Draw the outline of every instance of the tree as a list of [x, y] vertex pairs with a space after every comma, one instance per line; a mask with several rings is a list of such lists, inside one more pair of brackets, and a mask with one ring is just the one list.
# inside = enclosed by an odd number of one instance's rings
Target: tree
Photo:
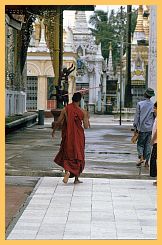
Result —
[[[123, 8], [122, 15], [121, 14], [121, 9], [119, 8], [116, 12], [112, 9], [109, 16], [108, 17], [108, 13], [101, 10], [98, 10], [94, 11], [94, 14], [90, 16], [90, 18], [89, 22], [92, 26], [91, 30], [96, 39], [96, 44], [100, 43], [101, 41], [102, 56], [103, 54], [104, 59], [108, 58], [109, 52], [109, 44], [111, 41], [113, 52], [113, 63], [115, 67], [116, 67], [120, 60], [120, 49], [121, 33], [122, 30], [123, 34], [124, 40], [124, 44], [126, 41], [126, 22], [127, 14], [125, 8]], [[133, 33], [135, 29], [137, 16], [137, 12], [134, 8], [132, 11], [132, 16], [131, 31], [133, 35]], [[124, 53], [125, 51], [125, 45], [124, 46]]]

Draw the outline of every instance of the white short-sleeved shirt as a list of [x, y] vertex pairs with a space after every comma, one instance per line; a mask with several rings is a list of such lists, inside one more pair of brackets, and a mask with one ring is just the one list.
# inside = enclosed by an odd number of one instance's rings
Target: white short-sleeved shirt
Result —
[[[154, 121], [154, 122], [152, 130], [152, 139], [157, 130], [157, 116]], [[153, 143], [153, 144], [157, 143], [157, 137], [156, 137]]]

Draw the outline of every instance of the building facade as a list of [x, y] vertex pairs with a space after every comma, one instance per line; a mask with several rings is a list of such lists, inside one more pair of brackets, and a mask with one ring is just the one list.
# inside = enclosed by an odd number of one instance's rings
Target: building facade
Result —
[[76, 81], [77, 91], [83, 88], [88, 89], [88, 93], [84, 96], [84, 104], [90, 112], [101, 111], [101, 102], [102, 96], [101, 98], [102, 89], [105, 90], [105, 88], [102, 88], [103, 84], [103, 78], [104, 60], [101, 51], [101, 45], [96, 45], [95, 40], [88, 26], [86, 18], [85, 11], [76, 11], [75, 15], [75, 19], [73, 28], [73, 32], [75, 52], [78, 54], [77, 65]]
[[155, 97], [151, 98], [154, 100], [154, 103], [157, 99], [157, 7], [153, 5], [151, 6], [150, 7], [150, 23], [149, 21], [150, 27], [149, 44], [149, 54], [148, 71], [148, 86], [154, 89], [155, 93]]
[[[104, 64], [104, 60], [101, 53], [101, 46], [96, 44], [91, 32], [88, 27], [85, 14], [85, 11], [76, 11], [74, 26], [64, 28], [63, 33], [63, 62], [62, 69], [71, 67], [72, 64], [75, 69], [68, 77], [68, 90], [69, 104], [72, 100], [71, 99], [74, 92], [86, 88], [87, 92], [84, 96], [84, 100], [81, 107], [86, 107], [91, 113], [99, 110], [102, 111], [104, 107], [101, 107], [102, 92], [107, 90], [102, 86], [107, 84], [103, 82], [104, 78], [103, 70]], [[46, 40], [46, 34], [45, 27], [42, 20], [37, 20], [34, 24], [32, 36], [28, 50], [27, 63], [27, 109], [30, 110], [41, 110], [39, 109], [48, 110], [54, 109], [57, 107], [56, 100], [52, 98], [52, 94], [55, 89], [53, 79], [55, 76], [50, 59], [50, 53], [48, 47], [48, 43]]]
[[[131, 85], [132, 103], [132, 107], [135, 108], [138, 101], [140, 101], [143, 97], [144, 92], [145, 90], [148, 86], [148, 65], [149, 43], [149, 9], [144, 9], [144, 5], [139, 5], [138, 9], [138, 13], [136, 27], [133, 36], [131, 46]], [[124, 105], [124, 97], [125, 85], [126, 63], [126, 55], [124, 55], [123, 57], [123, 61], [122, 76], [124, 73], [122, 84], [122, 108]]]
[[[23, 114], [26, 110], [26, 103], [28, 110], [34, 110], [52, 108], [56, 108], [56, 99], [57, 95], [55, 90], [58, 85], [60, 72], [62, 67], [63, 41], [63, 11], [67, 9], [73, 10], [94, 11], [94, 5], [68, 5], [68, 7], [65, 5], [5, 5], [5, 9], [6, 47], [5, 71], [6, 75], [5, 80], [6, 84], [6, 116], [18, 114]], [[27, 70], [27, 65], [26, 61], [27, 55], [27, 49], [29, 58], [28, 71]], [[34, 23], [37, 17], [39, 17], [42, 23]], [[30, 49], [28, 50], [29, 44], [30, 42]], [[28, 82], [27, 79], [27, 71], [28, 73]], [[74, 80], [75, 76], [70, 80]], [[38, 63], [42, 60], [41, 64]], [[36, 29], [33, 31], [33, 27]]]
[[[30, 43], [28, 50], [27, 61], [27, 110], [44, 110], [46, 111], [57, 108], [56, 93], [56, 89], [54, 85], [54, 78], [55, 76], [50, 54], [48, 47], [48, 43], [46, 40], [46, 32], [44, 22], [43, 20], [38, 20], [38, 18], [34, 24], [33, 31]], [[73, 42], [72, 33], [69, 27], [68, 30], [64, 30], [63, 35], [63, 67], [70, 67], [72, 63], [76, 67], [76, 54], [75, 54], [72, 41]], [[68, 91], [69, 99], [70, 103], [73, 94], [76, 90], [75, 79], [75, 70], [69, 77], [68, 81], [69, 81]]]

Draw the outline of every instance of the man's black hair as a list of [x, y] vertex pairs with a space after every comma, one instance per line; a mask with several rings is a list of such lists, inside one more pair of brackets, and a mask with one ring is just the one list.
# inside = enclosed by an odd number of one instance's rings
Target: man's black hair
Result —
[[79, 102], [81, 99], [81, 93], [77, 92], [73, 94], [72, 101], [75, 102]]
[[155, 108], [157, 108], [157, 102], [155, 102], [154, 105]]

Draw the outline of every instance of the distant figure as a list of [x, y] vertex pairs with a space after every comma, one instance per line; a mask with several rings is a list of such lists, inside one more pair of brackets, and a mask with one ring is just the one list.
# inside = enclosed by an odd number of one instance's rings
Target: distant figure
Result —
[[[157, 101], [154, 105], [154, 113], [156, 117], [154, 122], [152, 131], [151, 144], [153, 146], [152, 149], [150, 163], [150, 176], [153, 177], [157, 177]], [[152, 183], [155, 185], [157, 185], [157, 181], [156, 181]]]
[[150, 143], [151, 139], [152, 129], [154, 121], [154, 105], [150, 98], [155, 95], [154, 92], [154, 90], [150, 88], [149, 88], [145, 91], [144, 95], [145, 99], [137, 103], [136, 112], [133, 125], [135, 130], [139, 132], [138, 140], [137, 141], [137, 147], [139, 162], [135, 165], [138, 167], [139, 167], [143, 164], [141, 163], [145, 163], [145, 166], [148, 167], [148, 162], [150, 158], [151, 152], [151, 147]]
[[73, 95], [72, 99], [72, 103], [68, 104], [65, 108], [63, 108], [59, 117], [53, 129], [52, 136], [53, 138], [56, 128], [58, 128], [61, 124], [62, 126], [62, 139], [60, 147], [60, 149], [54, 160], [57, 164], [63, 167], [65, 171], [63, 182], [67, 184], [69, 177], [75, 177], [74, 184], [80, 183], [82, 182], [78, 179], [83, 170], [85, 165], [85, 157], [84, 153], [85, 143], [85, 138], [83, 126], [86, 130], [89, 126], [89, 118], [88, 113], [87, 111], [80, 108], [79, 106], [81, 98], [81, 93], [78, 92]]
[[83, 69], [84, 68], [84, 64], [82, 60], [80, 59], [82, 58], [78, 58], [77, 61], [77, 69]]

